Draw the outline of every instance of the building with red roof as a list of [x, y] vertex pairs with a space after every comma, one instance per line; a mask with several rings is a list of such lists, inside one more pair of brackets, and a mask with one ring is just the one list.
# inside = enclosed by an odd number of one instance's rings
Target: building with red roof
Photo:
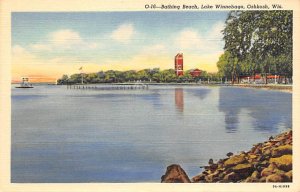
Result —
[[199, 77], [201, 75], [202, 71], [196, 68], [197, 69], [194, 69], [189, 72], [192, 77]]

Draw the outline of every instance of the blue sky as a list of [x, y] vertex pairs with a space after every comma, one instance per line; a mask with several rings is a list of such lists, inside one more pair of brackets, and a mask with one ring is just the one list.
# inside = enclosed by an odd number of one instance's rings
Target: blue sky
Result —
[[28, 75], [35, 75], [59, 77], [63, 74], [73, 74], [81, 65], [86, 72], [94, 72], [111, 69], [120, 70], [152, 68], [157, 67], [164, 69], [173, 68], [173, 60], [175, 55], [179, 52], [183, 52], [185, 69], [194, 68], [198, 68], [210, 71], [216, 71], [216, 62], [219, 56], [223, 51], [224, 44], [221, 32], [223, 28], [228, 12], [183, 12], [176, 11], [172, 12], [57, 12], [47, 13], [43, 12], [27, 13], [20, 12], [12, 13], [12, 37], [13, 77]]

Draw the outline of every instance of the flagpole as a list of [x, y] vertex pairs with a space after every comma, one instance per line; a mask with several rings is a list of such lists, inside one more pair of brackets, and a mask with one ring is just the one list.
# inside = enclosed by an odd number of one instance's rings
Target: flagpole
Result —
[[79, 68], [81, 75], [81, 84], [83, 84], [83, 75], [82, 71], [83, 67], [82, 66]]

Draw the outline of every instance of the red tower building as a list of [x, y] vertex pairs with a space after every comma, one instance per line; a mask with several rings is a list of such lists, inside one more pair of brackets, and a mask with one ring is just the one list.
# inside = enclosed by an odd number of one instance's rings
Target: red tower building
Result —
[[175, 57], [175, 72], [177, 76], [182, 76], [183, 74], [183, 55], [182, 53], [178, 53]]

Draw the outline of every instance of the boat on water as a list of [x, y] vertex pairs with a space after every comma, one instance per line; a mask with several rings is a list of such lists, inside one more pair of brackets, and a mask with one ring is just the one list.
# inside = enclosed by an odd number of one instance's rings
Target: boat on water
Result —
[[20, 86], [14, 88], [35, 88], [32, 86], [33, 85], [29, 83], [29, 78], [25, 77], [22, 78], [22, 84], [21, 82]]

